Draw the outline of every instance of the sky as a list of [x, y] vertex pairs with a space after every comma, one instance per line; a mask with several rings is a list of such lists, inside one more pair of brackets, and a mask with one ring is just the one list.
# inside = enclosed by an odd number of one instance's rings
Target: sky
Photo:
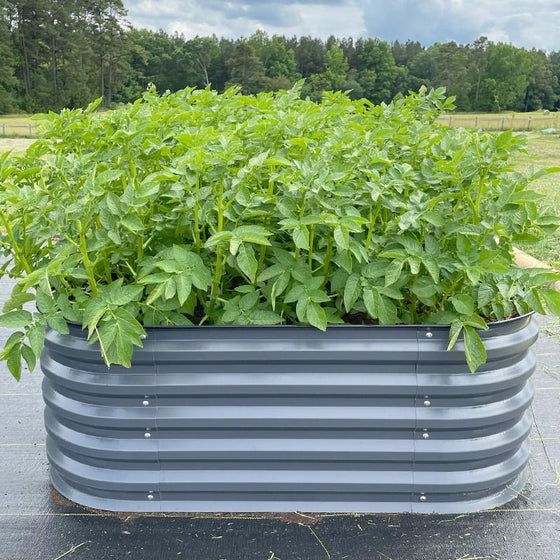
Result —
[[182, 33], [187, 39], [215, 34], [219, 37], [247, 37], [260, 28], [272, 35], [300, 36], [309, 35], [325, 39], [330, 35], [341, 37], [375, 37], [388, 41], [412, 39], [428, 46], [436, 42], [454, 41], [463, 44], [471, 43], [482, 35], [495, 42], [506, 42], [521, 47], [543, 49], [550, 52], [560, 50], [560, 0], [245, 0], [235, 1], [213, 0], [123, 0], [130, 22], [136, 27]]

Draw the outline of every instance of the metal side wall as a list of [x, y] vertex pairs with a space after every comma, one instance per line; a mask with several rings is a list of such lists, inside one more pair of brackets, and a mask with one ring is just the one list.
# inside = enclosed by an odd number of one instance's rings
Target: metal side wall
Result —
[[530, 405], [533, 394], [530, 378], [536, 365], [531, 347], [537, 336], [536, 323], [529, 316], [494, 324], [482, 334], [489, 360], [475, 375], [468, 372], [461, 342], [447, 353], [447, 327], [403, 326], [332, 326], [324, 333], [310, 327], [205, 327], [151, 328], [130, 369], [104, 365], [96, 346], [89, 345], [80, 327], [72, 327], [69, 336], [49, 331], [41, 361], [48, 451], [53, 483], [68, 498], [89, 507], [119, 511], [243, 511], [420, 512], [460, 513], [498, 506], [514, 497], [523, 486], [529, 454]]

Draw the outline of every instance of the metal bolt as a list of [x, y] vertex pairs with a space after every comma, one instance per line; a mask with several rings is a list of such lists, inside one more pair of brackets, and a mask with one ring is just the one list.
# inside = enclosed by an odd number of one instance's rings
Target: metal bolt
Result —
[[145, 407], [149, 406], [150, 402], [149, 404], [149, 400], [143, 400], [142, 403], [143, 406]]
[[425, 336], [427, 337], [425, 338], [431, 338], [433, 337], [433, 333], [428, 331]]
[[431, 402], [430, 400], [426, 400], [423, 402], [424, 406], [428, 407], [431, 406]]
[[149, 432], [145, 432], [144, 437], [147, 439], [151, 438], [151, 433]]
[[147, 497], [148, 500], [152, 500], [154, 499], [154, 495], [152, 494], [148, 494]]
[[425, 439], [429, 439], [430, 437], [429, 433], [428, 432], [424, 432], [422, 435], [422, 438]]
[[424, 502], [428, 499], [427, 498], [423, 493], [419, 498], [420, 501]]
[[141, 336], [140, 334], [140, 339], [144, 340], [145, 339], [147, 338], [147, 335], [143, 334]]

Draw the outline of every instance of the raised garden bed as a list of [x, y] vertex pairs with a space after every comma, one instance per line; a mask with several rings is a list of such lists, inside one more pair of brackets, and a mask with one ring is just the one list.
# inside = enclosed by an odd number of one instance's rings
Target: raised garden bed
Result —
[[90, 507], [120, 511], [237, 511], [424, 512], [459, 513], [492, 507], [508, 501], [522, 488], [529, 451], [531, 385], [529, 380], [536, 363], [530, 348], [537, 335], [536, 324], [528, 316], [495, 324], [482, 334], [489, 360], [475, 375], [468, 370], [461, 343], [447, 353], [448, 328], [439, 326], [332, 326], [325, 333], [311, 327], [197, 327], [148, 329], [144, 347], [135, 352], [131, 369], [113, 366], [109, 375], [97, 348], [88, 345], [84, 332], [74, 326], [68, 336], [49, 331], [42, 361], [48, 437], [47, 447], [54, 485], [65, 497]]

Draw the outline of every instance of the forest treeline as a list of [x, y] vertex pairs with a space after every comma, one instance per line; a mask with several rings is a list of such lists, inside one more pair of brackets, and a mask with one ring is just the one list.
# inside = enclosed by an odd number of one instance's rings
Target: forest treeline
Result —
[[188, 40], [180, 35], [134, 28], [127, 22], [127, 12], [120, 0], [0, 0], [0, 113], [19, 111], [35, 112], [83, 106], [101, 95], [106, 106], [135, 100], [152, 82], [160, 92], [173, 91], [189, 86], [210, 87], [219, 91], [237, 83], [245, 93], [286, 89], [302, 78], [306, 79], [302, 94], [318, 101], [323, 90], [350, 90], [353, 98], [365, 97], [376, 103], [389, 101], [396, 95], [421, 88], [445, 86], [449, 95], [456, 95], [456, 105], [460, 111], [515, 111], [554, 110], [560, 108], [560, 51], [550, 52], [521, 48], [480, 37], [471, 44], [437, 43], [427, 47], [415, 41], [389, 43], [379, 39], [327, 38], [270, 36], [260, 30], [246, 38], [199, 37]]

